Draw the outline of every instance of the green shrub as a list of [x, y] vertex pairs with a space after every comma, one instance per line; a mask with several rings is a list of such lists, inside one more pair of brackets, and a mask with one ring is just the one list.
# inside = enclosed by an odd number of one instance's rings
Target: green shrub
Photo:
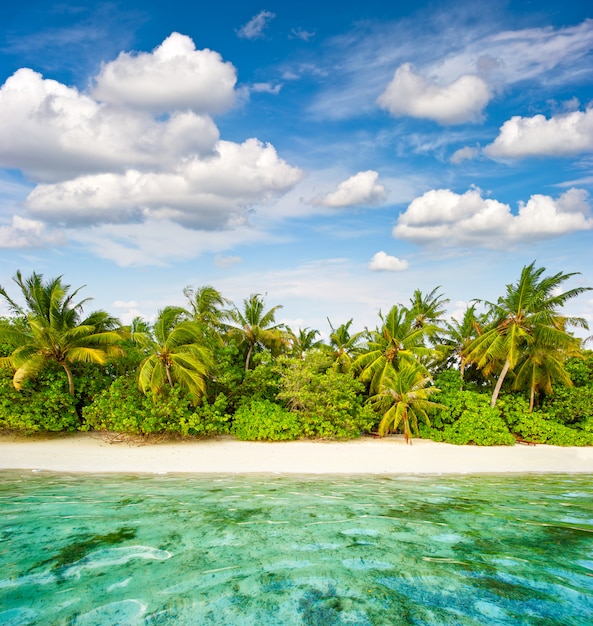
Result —
[[279, 405], [268, 400], [254, 400], [242, 405], [234, 415], [231, 432], [239, 439], [248, 441], [261, 440], [277, 441], [298, 439], [301, 434], [301, 428], [298, 416]]
[[303, 359], [287, 357], [279, 359], [278, 366], [280, 373], [278, 399], [283, 402], [290, 410], [298, 415], [301, 426], [301, 436], [309, 438], [350, 439], [371, 431], [376, 427], [379, 417], [369, 405], [365, 405], [363, 396], [364, 388], [363, 384], [348, 373], [341, 373], [332, 368], [332, 357], [320, 351], [312, 351]]
[[514, 393], [510, 393], [499, 396], [496, 407], [504, 421], [505, 421], [511, 432], [514, 432], [515, 427], [521, 420], [526, 419], [530, 415], [529, 410], [529, 401], [525, 396]]
[[68, 385], [65, 373], [53, 367], [49, 367], [35, 380], [26, 381], [21, 391], [17, 391], [14, 387], [10, 370], [0, 369], [0, 430], [15, 430], [29, 433], [42, 432], [75, 431], [79, 424], [79, 419], [75, 409], [75, 402], [68, 392]]
[[464, 411], [458, 420], [454, 423], [446, 426], [443, 431], [443, 441], [460, 445], [473, 444], [481, 446], [502, 445], [513, 445], [515, 441], [506, 424], [495, 408], [486, 407], [478, 411], [468, 410]]
[[202, 400], [202, 403], [197, 406], [189, 417], [182, 417], [180, 421], [180, 433], [185, 436], [212, 436], [229, 433], [231, 416], [227, 412], [228, 401], [225, 395], [220, 393], [210, 405], [205, 396]]
[[578, 430], [545, 418], [545, 416], [537, 412], [535, 412], [519, 421], [515, 428], [515, 432], [524, 440], [536, 443], [546, 443], [551, 445], [564, 446], [582, 446], [593, 445], [593, 432], [586, 430]]
[[227, 433], [230, 416], [225, 413], [226, 399], [221, 394], [211, 406], [205, 401], [193, 410], [190, 399], [181, 387], [174, 387], [165, 395], [154, 398], [141, 394], [136, 379], [128, 376], [122, 376], [114, 381], [109, 388], [101, 393], [92, 404], [82, 410], [85, 423], [84, 429], [105, 430], [133, 434], [150, 434], [163, 433], [200, 436]]
[[593, 417], [593, 387], [581, 386], [583, 387], [557, 387], [553, 395], [547, 397], [542, 406], [542, 413], [545, 413], [547, 418], [561, 424], [568, 424], [578, 426], [579, 423]]
[[432, 426], [421, 424], [419, 429], [420, 437], [461, 445], [472, 444], [484, 446], [491, 445], [513, 445], [515, 440], [502, 416], [498, 407], [490, 408], [490, 395], [468, 390], [459, 390], [458, 384], [460, 379], [444, 371], [439, 377], [437, 381], [439, 385], [444, 384], [444, 390], [439, 394], [438, 402], [448, 408], [433, 412], [430, 417]]

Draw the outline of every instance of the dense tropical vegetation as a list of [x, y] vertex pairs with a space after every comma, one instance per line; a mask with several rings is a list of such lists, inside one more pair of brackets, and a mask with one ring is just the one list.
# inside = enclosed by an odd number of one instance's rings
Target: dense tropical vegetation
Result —
[[200, 437], [227, 434], [250, 440], [286, 440], [302, 438], [347, 439], [370, 433], [380, 436], [401, 431], [409, 442], [414, 435], [458, 444], [511, 445], [517, 441], [572, 445], [593, 445], [593, 354], [572, 330], [587, 327], [585, 320], [563, 314], [564, 304], [588, 288], [563, 289], [573, 274], [548, 274], [533, 263], [523, 268], [517, 282], [509, 285], [496, 301], [474, 301], [460, 319], [446, 319], [446, 300], [437, 287], [426, 294], [416, 289], [407, 305], [397, 304], [379, 315], [376, 328], [352, 331], [352, 318], [339, 325], [331, 324], [326, 341], [318, 329], [304, 328], [293, 330], [276, 320], [281, 305], [268, 306], [262, 294], [253, 293], [238, 307], [211, 286], [185, 288], [186, 307], [169, 306], [159, 311], [153, 323], [137, 318], [127, 327], [103, 311], [84, 312], [91, 299], [78, 300], [80, 289], [73, 290], [60, 277], [46, 280], [37, 272], [26, 278], [19, 271], [13, 279], [19, 293], [14, 297], [2, 286], [0, 295], [10, 314], [0, 320], [0, 430], [35, 431], [104, 430], [138, 435], [159, 434]]

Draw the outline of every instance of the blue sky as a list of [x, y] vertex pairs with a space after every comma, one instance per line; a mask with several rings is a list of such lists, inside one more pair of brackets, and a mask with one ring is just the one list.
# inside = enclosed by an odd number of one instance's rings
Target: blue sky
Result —
[[[356, 330], [377, 324], [377, 312], [408, 301], [417, 287], [426, 292], [440, 285], [452, 315], [460, 313], [472, 298], [495, 300], [531, 260], [553, 272], [581, 272], [567, 286], [593, 286], [593, 12], [581, 2], [378, 2], [301, 3], [236, 1], [222, 3], [132, 2], [34, 2], [0, 8], [0, 283], [13, 293], [11, 279], [16, 270], [63, 277], [101, 307], [129, 322], [136, 314], [150, 320], [166, 304], [183, 304], [183, 287], [211, 284], [236, 303], [254, 292], [264, 294], [269, 305], [283, 304], [279, 317], [293, 328], [308, 327], [329, 333], [328, 316], [335, 326], [353, 317]], [[593, 297], [583, 294], [566, 309], [593, 322]]]

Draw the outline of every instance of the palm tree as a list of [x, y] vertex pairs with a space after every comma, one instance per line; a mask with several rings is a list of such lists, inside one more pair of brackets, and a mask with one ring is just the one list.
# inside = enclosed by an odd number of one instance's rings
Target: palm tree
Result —
[[[403, 362], [419, 362], [433, 356], [435, 351], [423, 345], [425, 337], [432, 335], [438, 330], [436, 326], [427, 324], [416, 328], [413, 323], [413, 317], [408, 309], [394, 305], [385, 317], [380, 313], [383, 325], [372, 333], [367, 345], [367, 350], [357, 357], [352, 365], [359, 374], [361, 381], [370, 383], [369, 392], [374, 395], [380, 391], [385, 377], [391, 374], [392, 369], [398, 370]], [[425, 372], [427, 367], [422, 366]]]
[[20, 389], [25, 380], [36, 377], [51, 361], [63, 368], [67, 376], [70, 396], [74, 396], [74, 381], [71, 365], [77, 362], [105, 363], [107, 359], [121, 353], [119, 346], [122, 340], [118, 321], [103, 311], [96, 311], [83, 319], [83, 307], [91, 298], [76, 303], [74, 300], [81, 288], [69, 293], [70, 285], [63, 284], [61, 276], [44, 282], [41, 274], [34, 273], [25, 279], [18, 270], [13, 279], [20, 289], [26, 305], [22, 307], [11, 299], [4, 288], [0, 286], [0, 294], [13, 312], [23, 322], [19, 324], [0, 323], [0, 339], [15, 347], [11, 355], [0, 359], [0, 365], [14, 369], [13, 383], [16, 389]]
[[517, 365], [513, 387], [516, 390], [528, 387], [530, 397], [529, 412], [533, 411], [536, 393], [541, 392], [548, 394], [553, 394], [553, 384], [559, 382], [565, 386], [570, 387], [574, 384], [564, 366], [568, 358], [581, 355], [580, 340], [565, 333], [555, 333], [551, 343], [546, 343], [539, 335], [540, 329], [536, 327], [534, 341], [527, 347], [522, 359]]
[[481, 316], [476, 314], [476, 304], [472, 304], [466, 308], [461, 322], [454, 318], [449, 322], [445, 322], [444, 336], [439, 336], [439, 341], [448, 353], [447, 362], [454, 361], [459, 363], [460, 377], [463, 385], [464, 376], [466, 368], [469, 364], [469, 360], [466, 353], [468, 347], [472, 341], [482, 333], [482, 328], [484, 321]]
[[159, 311], [153, 330], [154, 336], [149, 342], [144, 342], [150, 353], [140, 365], [138, 379], [140, 389], [146, 394], [150, 391], [155, 395], [161, 394], [167, 387], [171, 388], [178, 383], [187, 390], [195, 405], [206, 391], [206, 376], [213, 366], [212, 354], [206, 346], [198, 324], [184, 319], [185, 311], [182, 307], [167, 307]]
[[198, 322], [206, 328], [217, 332], [222, 328], [223, 322], [227, 317], [229, 313], [223, 308], [231, 305], [231, 301], [222, 296], [220, 292], [210, 285], [206, 285], [195, 289], [192, 287], [188, 286], [183, 289], [184, 296], [186, 297], [190, 306], [189, 317], [194, 321]]
[[369, 402], [379, 412], [383, 414], [379, 426], [379, 435], [384, 436], [390, 431], [395, 431], [401, 424], [406, 442], [411, 444], [412, 430], [418, 435], [418, 418], [422, 417], [430, 426], [430, 422], [427, 411], [439, 408], [447, 408], [430, 400], [430, 396], [440, 390], [430, 385], [431, 381], [424, 368], [421, 364], [410, 361], [401, 362], [399, 370], [392, 367], [388, 368], [386, 374], [382, 379], [377, 393], [369, 398]]
[[543, 276], [545, 268], [534, 268], [534, 262], [523, 268], [518, 283], [507, 285], [505, 296], [500, 297], [496, 303], [484, 302], [489, 308], [489, 315], [492, 322], [490, 327], [468, 345], [464, 354], [468, 360], [476, 364], [486, 376], [492, 373], [498, 372], [498, 378], [492, 395], [491, 406], [495, 406], [504, 380], [508, 372], [513, 370], [522, 357], [533, 345], [537, 337], [542, 344], [547, 346], [560, 345], [570, 337], [565, 329], [569, 326], [588, 327], [584, 319], [562, 316], [559, 310], [566, 302], [590, 289], [581, 287], [561, 292], [562, 283], [578, 273], [565, 274], [560, 272], [552, 276]]
[[413, 324], [414, 328], [421, 328], [428, 324], [436, 325], [441, 321], [445, 311], [445, 305], [449, 303], [449, 299], [444, 298], [442, 294], [437, 293], [441, 286], [438, 286], [425, 296], [419, 288], [415, 290], [413, 296], [410, 300], [411, 306], [409, 309], [414, 319]]
[[316, 336], [319, 334], [319, 330], [311, 329], [307, 328], [300, 329], [297, 335], [292, 330], [288, 329], [288, 333], [292, 346], [292, 351], [296, 357], [300, 359], [304, 358], [305, 353], [320, 346], [322, 342], [320, 340], [316, 340]]
[[265, 312], [265, 301], [260, 294], [252, 294], [247, 298], [243, 300], [243, 311], [239, 310], [236, 306], [227, 313], [230, 323], [226, 323], [231, 337], [237, 338], [239, 342], [247, 345], [247, 352], [245, 362], [245, 371], [249, 370], [252, 354], [257, 347], [267, 348], [276, 352], [287, 346], [288, 342], [287, 335], [284, 329], [284, 324], [275, 324], [275, 314], [283, 305], [278, 305]]
[[353, 320], [352, 318], [346, 323], [334, 328], [328, 317], [328, 321], [331, 331], [329, 338], [329, 347], [333, 350], [334, 362], [334, 368], [340, 373], [346, 373], [350, 370], [352, 363], [352, 359], [358, 354], [364, 334], [363, 332], [358, 332], [351, 335], [349, 330]]

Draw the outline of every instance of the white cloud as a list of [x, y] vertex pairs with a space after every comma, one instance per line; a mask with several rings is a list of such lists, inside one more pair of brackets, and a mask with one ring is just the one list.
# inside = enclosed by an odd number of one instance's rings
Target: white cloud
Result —
[[233, 226], [249, 206], [267, 201], [285, 192], [303, 177], [303, 172], [279, 158], [273, 146], [263, 144], [255, 139], [249, 139], [240, 144], [220, 140], [216, 156], [206, 159], [193, 158], [179, 164], [176, 169], [168, 172], [145, 172], [130, 170], [123, 174], [111, 173], [83, 176], [60, 183], [39, 185], [28, 196], [25, 204], [32, 215], [47, 220], [71, 224], [98, 223], [121, 223], [150, 218], [172, 220], [195, 228], [212, 229]]
[[12, 218], [10, 225], [0, 225], [0, 248], [24, 248], [43, 247], [47, 245], [64, 244], [64, 237], [59, 233], [48, 233], [45, 226], [42, 222], [21, 217], [15, 214]]
[[212, 231], [189, 229], [171, 221], [149, 219], [139, 224], [105, 224], [84, 229], [73, 230], [69, 232], [70, 239], [79, 244], [95, 256], [112, 261], [121, 267], [166, 266], [174, 262], [194, 259], [206, 253], [220, 253], [239, 245], [259, 243], [267, 241], [271, 238], [267, 233], [244, 226], [237, 227], [229, 230], [218, 230]]
[[397, 69], [391, 82], [377, 100], [378, 104], [396, 117], [407, 116], [434, 120], [443, 125], [457, 124], [480, 121], [483, 110], [490, 100], [491, 94], [487, 83], [477, 75], [462, 75], [448, 85], [443, 86], [429, 82], [414, 72], [410, 64], [406, 62]]
[[372, 258], [368, 265], [368, 269], [375, 271], [403, 271], [409, 269], [409, 264], [407, 260], [400, 259], [396, 257], [387, 254], [383, 251], [378, 251]]
[[256, 93], [270, 93], [276, 95], [280, 92], [282, 88], [282, 84], [278, 83], [274, 85], [270, 83], [255, 83], [249, 87], [249, 91]]
[[191, 110], [199, 114], [215, 114], [229, 109], [235, 102], [236, 71], [231, 63], [222, 61], [220, 54], [209, 49], [197, 50], [191, 38], [174, 32], [150, 53], [133, 54], [122, 52], [115, 61], [104, 64], [95, 80], [92, 96], [97, 100], [117, 105], [155, 112], [165, 112], [177, 110]]
[[515, 116], [505, 122], [500, 129], [500, 133], [493, 143], [484, 148], [484, 152], [489, 156], [494, 158], [501, 157], [517, 158], [543, 155], [560, 156], [571, 155], [593, 150], [593, 108], [589, 108], [585, 112], [577, 111], [552, 117], [548, 119], [542, 115], [526, 118]]
[[472, 189], [461, 195], [446, 189], [430, 191], [415, 199], [399, 217], [392, 233], [395, 238], [407, 240], [422, 245], [437, 245], [447, 247], [459, 246], [463, 247], [504, 248], [517, 242], [541, 240], [574, 232], [593, 229], [593, 220], [590, 216], [590, 206], [588, 202], [588, 194], [585, 190], [571, 189], [556, 199], [543, 195], [532, 195], [526, 203], [520, 203], [518, 213], [513, 214], [509, 205], [490, 199], [483, 199], [479, 189]]
[[238, 37], [253, 40], [263, 36], [263, 32], [269, 23], [276, 15], [270, 11], [262, 10], [239, 29], [236, 31]]
[[472, 160], [478, 157], [480, 152], [478, 148], [472, 147], [464, 147], [454, 152], [450, 158], [450, 162], [454, 164], [458, 164], [466, 160]]
[[164, 121], [158, 121], [148, 114], [99, 104], [89, 97], [56, 81], [45, 79], [39, 74], [28, 69], [19, 69], [0, 89], [0, 165], [20, 169], [34, 180], [48, 181], [59, 180], [83, 173], [121, 171], [127, 168], [154, 169], [166, 168], [180, 159], [192, 155], [208, 156], [212, 153], [219, 138], [218, 130], [210, 118], [189, 112], [177, 112]]
[[[197, 114], [195, 110], [214, 110], [232, 103], [235, 78], [234, 68], [212, 51], [197, 51], [188, 37], [173, 33], [152, 54], [120, 55], [116, 61], [103, 66], [92, 97], [28, 69], [20, 69], [0, 87], [0, 166], [20, 170], [35, 184], [23, 203], [33, 218], [64, 225], [137, 222], [149, 219], [168, 219], [198, 229], [236, 228], [245, 222], [247, 211], [282, 195], [303, 177], [303, 172], [280, 158], [272, 145], [251, 138], [240, 144], [221, 140], [218, 129], [208, 114]], [[182, 107], [159, 116], [154, 112], [169, 106]], [[97, 102], [96, 94], [110, 102]], [[167, 82], [165, 74], [171, 78], [177, 87]]]
[[372, 170], [368, 170], [356, 174], [339, 184], [336, 191], [312, 200], [313, 204], [329, 207], [338, 207], [365, 206], [377, 204], [385, 200], [387, 196], [386, 190], [383, 185], [378, 183], [378, 173]]

